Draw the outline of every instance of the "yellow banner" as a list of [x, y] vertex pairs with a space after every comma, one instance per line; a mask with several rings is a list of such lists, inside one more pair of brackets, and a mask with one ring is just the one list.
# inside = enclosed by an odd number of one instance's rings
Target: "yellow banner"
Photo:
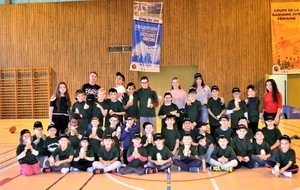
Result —
[[273, 74], [291, 74], [300, 73], [300, 2], [288, 3], [271, 3], [271, 14], [272, 36], [272, 47], [273, 69], [272, 67]]

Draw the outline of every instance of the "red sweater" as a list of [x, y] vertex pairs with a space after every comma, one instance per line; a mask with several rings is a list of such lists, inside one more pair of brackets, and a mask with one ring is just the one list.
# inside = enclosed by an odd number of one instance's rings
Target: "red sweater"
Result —
[[270, 113], [277, 113], [278, 108], [282, 109], [282, 96], [279, 91], [277, 94], [277, 102], [273, 101], [272, 92], [267, 92], [264, 96], [264, 108], [265, 112]]

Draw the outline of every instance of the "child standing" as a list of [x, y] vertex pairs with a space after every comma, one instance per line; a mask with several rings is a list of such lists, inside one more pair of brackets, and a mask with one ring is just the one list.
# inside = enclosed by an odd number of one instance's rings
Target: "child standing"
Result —
[[252, 150], [253, 148], [251, 143], [249, 139], [247, 138], [246, 137], [247, 129], [245, 125], [239, 125], [237, 131], [236, 129], [237, 136], [236, 136], [232, 139], [231, 146], [235, 152], [237, 156], [238, 164], [235, 168], [237, 169], [241, 167], [242, 166], [244, 166], [250, 169], [253, 168], [253, 161], [251, 160]]
[[169, 148], [164, 145], [164, 141], [165, 141], [162, 135], [163, 134], [157, 133], [154, 138], [155, 144], [156, 145], [152, 147], [148, 155], [148, 160], [147, 167], [145, 171], [146, 174], [150, 174], [155, 173], [159, 171], [165, 171], [163, 172], [169, 173], [171, 172], [172, 158], [172, 154]]
[[69, 144], [69, 139], [67, 135], [65, 134], [60, 134], [58, 142], [59, 142], [59, 146], [52, 154], [49, 158], [49, 162], [50, 166], [49, 168], [43, 168], [43, 173], [48, 173], [53, 171], [57, 172], [59, 171], [64, 174], [68, 173], [74, 156], [74, 151], [73, 147]]
[[228, 127], [229, 123], [229, 119], [227, 115], [222, 115], [219, 120], [219, 122], [221, 126], [215, 130], [214, 137], [214, 139], [218, 139], [216, 138], [220, 136], [220, 135], [224, 135], [227, 139], [229, 144], [230, 144], [233, 137], [234, 137], [234, 133], [232, 129]]
[[122, 102], [124, 109], [127, 115], [132, 115], [136, 120], [136, 124], [139, 128], [140, 126], [140, 116], [138, 104], [138, 94], [135, 92], [136, 88], [135, 84], [133, 82], [129, 82], [126, 86], [126, 92], [124, 95]]
[[201, 101], [196, 100], [196, 89], [192, 88], [191, 88], [188, 93], [188, 98], [187, 103], [186, 103], [184, 112], [185, 116], [190, 118], [192, 123], [192, 129], [194, 129], [199, 121], [201, 117], [201, 114], [202, 106], [200, 102]]
[[143, 128], [145, 132], [145, 135], [142, 136], [142, 143], [145, 148], [146, 148], [147, 152], [148, 153], [149, 153], [151, 149], [154, 145], [153, 131], [154, 131], [153, 125], [149, 122], [146, 122], [143, 124]]
[[242, 116], [248, 117], [247, 116], [247, 109], [246, 104], [244, 100], [241, 100], [240, 95], [240, 89], [236, 87], [235, 86], [232, 90], [232, 94], [234, 98], [228, 104], [226, 113], [228, 114], [226, 115], [231, 115], [231, 127], [234, 131], [235, 132], [238, 128], [238, 119]]
[[85, 97], [85, 95], [83, 91], [81, 90], [77, 90], [75, 96], [76, 98], [76, 102], [72, 105], [71, 114], [74, 118], [78, 119], [78, 125], [77, 129], [78, 133], [82, 135], [85, 134], [88, 128], [88, 124], [91, 113], [91, 106], [90, 106], [84, 101]]
[[[172, 103], [172, 94], [170, 92], [166, 92], [164, 95], [164, 102], [162, 106], [160, 107], [158, 115], [159, 118], [162, 119], [161, 124], [161, 131], [165, 130], [166, 126], [165, 120], [166, 120], [167, 115], [173, 115], [177, 118], [176, 119], [179, 119], [180, 115], [179, 109], [178, 108], [176, 104]], [[177, 128], [177, 124], [176, 120], [175, 120], [174, 127]]]
[[126, 174], [131, 173], [133, 172], [139, 174], [137, 175], [141, 175], [145, 174], [145, 170], [144, 165], [146, 163], [147, 159], [147, 151], [141, 144], [141, 138], [139, 132], [136, 133], [135, 132], [132, 138], [132, 142], [133, 144], [128, 148], [127, 155], [127, 161], [128, 165], [125, 167], [120, 167], [119, 172], [121, 174]]
[[215, 85], [211, 87], [211, 89], [212, 97], [208, 99], [207, 105], [209, 117], [210, 131], [210, 133], [213, 137], [215, 131], [220, 125], [219, 120], [221, 116], [225, 113], [226, 107], [219, 96], [219, 90], [218, 86]]
[[95, 174], [100, 174], [110, 172], [117, 172], [117, 167], [118, 169], [121, 165], [121, 163], [122, 162], [118, 161], [119, 153], [119, 151], [117, 147], [115, 147], [115, 145], [112, 134], [108, 133], [106, 133], [103, 140], [103, 146], [101, 146], [98, 152], [99, 157], [99, 161], [97, 161], [93, 162], [93, 167], [95, 168], [93, 172]]
[[37, 151], [40, 153], [37, 155], [37, 159], [39, 162], [39, 167], [41, 168], [45, 167], [45, 162], [48, 160], [47, 151], [44, 147], [44, 141], [46, 140], [47, 136], [43, 134], [43, 127], [42, 122], [38, 121], [37, 120], [34, 124], [33, 128], [34, 130], [34, 135], [32, 137], [33, 142], [37, 147]]
[[184, 135], [188, 134], [191, 135], [192, 139], [193, 139], [192, 144], [193, 146], [197, 146], [196, 139], [197, 135], [195, 131], [196, 130], [192, 130], [191, 127], [192, 124], [190, 118], [186, 117], [185, 119], [184, 117], [183, 124], [183, 128], [179, 131], [180, 135], [180, 145], [184, 145], [183, 144], [182, 140]]
[[223, 135], [220, 135], [217, 139], [218, 144], [213, 152], [211, 156], [210, 162], [211, 166], [210, 165], [210, 170], [215, 171], [225, 171], [232, 172], [233, 168], [234, 166], [235, 168], [238, 164], [238, 162], [236, 159], [236, 155], [233, 149], [229, 146], [228, 147], [228, 142], [227, 138]]
[[19, 170], [21, 175], [29, 176], [40, 173], [40, 169], [37, 158], [36, 157], [39, 153], [35, 144], [32, 143], [31, 134], [29, 130], [27, 129], [23, 129], [20, 134], [20, 140], [19, 138], [20, 143], [17, 148], [16, 153], [18, 161], [20, 165], [20, 169]]
[[76, 118], [72, 118], [69, 125], [68, 130], [66, 133], [69, 137], [69, 138], [71, 145], [74, 149], [75, 150], [79, 148], [79, 144], [80, 140], [82, 137], [82, 135], [78, 133], [77, 128], [78, 130], [78, 120]]
[[128, 164], [127, 153], [129, 146], [130, 148], [131, 143], [131, 139], [135, 133], [139, 133], [140, 132], [140, 128], [135, 124], [135, 119], [134, 117], [130, 115], [126, 115], [125, 118], [125, 123], [121, 128], [121, 132], [120, 141], [122, 141], [123, 149], [123, 162], [126, 164]]
[[275, 156], [275, 162], [271, 161], [269, 161], [267, 162], [268, 166], [273, 168], [272, 170], [272, 174], [276, 175], [274, 176], [278, 176], [281, 174], [287, 177], [292, 177], [292, 174], [294, 174], [298, 173], [299, 168], [298, 167], [296, 164], [296, 158], [295, 151], [290, 147], [291, 145], [291, 140], [289, 136], [285, 135], [283, 135], [280, 139], [280, 148], [279, 150]]
[[198, 154], [195, 146], [192, 146], [192, 140], [193, 142], [191, 135], [187, 134], [185, 135], [184, 135], [182, 140], [183, 144], [183, 145], [180, 146], [178, 152], [178, 159], [175, 159], [174, 161], [174, 165], [178, 166], [178, 171], [184, 170], [182, 171], [188, 171], [196, 173], [200, 172], [199, 171], [199, 167], [201, 167], [201, 163], [198, 159]]
[[265, 167], [266, 164], [268, 159], [271, 156], [270, 151], [271, 153], [270, 147], [268, 143], [264, 141], [264, 135], [261, 129], [257, 129], [254, 137], [255, 139], [255, 140], [252, 144], [253, 148], [252, 157], [251, 155], [251, 160], [253, 160], [255, 169], [256, 168], [259, 167]]
[[123, 85], [125, 80], [125, 76], [120, 72], [118, 72], [116, 73], [115, 86], [116, 84], [115, 88], [117, 91], [118, 95], [118, 99], [121, 103], [123, 98], [125, 92], [126, 92], [124, 87]]
[[93, 117], [91, 121], [92, 128], [87, 131], [86, 136], [89, 137], [91, 149], [92, 149], [95, 157], [95, 160], [98, 161], [99, 159], [98, 155], [97, 154], [100, 147], [100, 144], [102, 140], [103, 134], [103, 132], [101, 128], [99, 128], [99, 121], [97, 117]]
[[278, 148], [280, 143], [279, 140], [282, 135], [281, 134], [280, 130], [276, 127], [274, 125], [274, 117], [271, 115], [267, 115], [265, 119], [266, 127], [262, 128], [263, 133], [265, 138], [265, 141], [270, 145], [271, 153], [272, 156], [276, 154]]
[[85, 171], [92, 172], [94, 168], [93, 169], [92, 164], [95, 158], [94, 159], [94, 154], [92, 149], [90, 149], [89, 142], [89, 138], [85, 136], [83, 137], [82, 137], [80, 141], [80, 145], [76, 152], [74, 156], [74, 159], [72, 163], [72, 167], [70, 169], [71, 172], [81, 171]]
[[106, 99], [106, 90], [101, 88], [101, 89], [98, 90], [97, 99], [93, 105], [92, 112], [92, 117], [98, 117], [99, 119], [99, 124], [100, 126], [104, 126], [103, 120], [104, 122], [104, 117], [106, 117], [108, 110], [108, 101]]
[[247, 86], [248, 99], [247, 97], [245, 100], [248, 112], [249, 126], [253, 133], [254, 134], [258, 128], [259, 114], [259, 109], [260, 101], [258, 97], [256, 97], [256, 91], [253, 85], [251, 84]]
[[119, 100], [118, 102], [118, 97], [117, 90], [113, 88], [111, 88], [110, 90], [109, 88], [109, 93], [110, 101], [108, 103], [108, 110], [109, 110], [107, 115], [106, 116], [106, 120], [105, 127], [108, 127], [109, 125], [109, 119], [110, 119], [112, 115], [117, 115], [119, 120], [120, 124], [123, 124], [123, 115], [125, 115], [125, 112], [121, 102]]
[[175, 127], [174, 129], [175, 117], [172, 115], [167, 115], [166, 118], [165, 122], [167, 126], [166, 125], [166, 129], [162, 131], [162, 135], [165, 139], [165, 144], [171, 151], [174, 157], [176, 157], [178, 148], [179, 148], [179, 143], [180, 135], [177, 129]]

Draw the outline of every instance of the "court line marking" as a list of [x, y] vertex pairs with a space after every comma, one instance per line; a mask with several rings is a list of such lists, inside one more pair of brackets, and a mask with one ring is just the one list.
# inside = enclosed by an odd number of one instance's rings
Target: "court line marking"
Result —
[[111, 174], [106, 173], [105, 175], [112, 180], [117, 183], [126, 187], [138, 190], [144, 190], [144, 189], [129, 185], [120, 181], [116, 179], [111, 176], [109, 175]]
[[47, 188], [45, 189], [48, 190], [58, 183], [60, 181], [66, 176], [71, 172], [69, 172], [65, 174], [58, 179]]
[[[167, 190], [171, 190], [171, 172], [169, 173], [167, 173]], [[171, 171], [171, 168], [170, 169]]]
[[12, 162], [0, 168], [0, 172], [2, 172], [18, 164], [18, 161], [13, 161], [15, 162]]
[[80, 190], [82, 190], [89, 182], [95, 175], [94, 173], [79, 189]]
[[220, 190], [215, 180], [212, 176], [210, 172], [208, 170], [208, 173], [207, 173], [210, 178], [211, 176], [210, 180], [215, 190]]
[[6, 153], [16, 150], [16, 148], [9, 150], [5, 152], [0, 153], [0, 155], [6, 154]]
[[16, 158], [17, 157], [12, 157], [10, 158], [0, 162], [0, 164], [2, 164], [8, 161]]
[[[8, 155], [4, 157], [1, 159], [0, 160], [0, 164], [1, 164], [13, 158], [15, 158], [15, 154], [14, 153], [9, 155]], [[11, 158], [9, 159], [5, 160], [7, 159], [5, 158]], [[12, 158], [12, 156], [13, 156], [13, 157]]]

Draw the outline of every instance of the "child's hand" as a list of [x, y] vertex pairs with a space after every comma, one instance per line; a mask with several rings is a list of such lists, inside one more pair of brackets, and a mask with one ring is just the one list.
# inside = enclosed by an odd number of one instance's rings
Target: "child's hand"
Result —
[[89, 105], [86, 103], [85, 102], [84, 107], [85, 111], [87, 109], [89, 109]]
[[79, 112], [78, 108], [75, 108], [75, 112], [73, 113], [79, 114]]
[[247, 97], [245, 100], [246, 105], [247, 104], [248, 104], [249, 101]]
[[32, 145], [31, 144], [27, 144], [26, 146], [27, 150], [32, 150]]
[[280, 171], [281, 174], [285, 172], [285, 169], [283, 168], [281, 168]]
[[133, 101], [128, 101], [126, 105], [128, 107], [132, 106], [133, 105]]
[[247, 155], [246, 157], [243, 157], [243, 161], [248, 162], [250, 161], [250, 159]]
[[111, 110], [109, 110], [109, 114], [112, 115], [115, 113]]
[[54, 164], [54, 166], [58, 166], [61, 165], [61, 161], [56, 161]]
[[237, 156], [238, 161], [241, 162], [243, 161], [243, 157], [239, 156]]
[[238, 111], [242, 108], [239, 107], [236, 107], [232, 110], [234, 111]]
[[205, 168], [203, 168], [202, 173], [204, 174], [208, 173], [208, 170]]

